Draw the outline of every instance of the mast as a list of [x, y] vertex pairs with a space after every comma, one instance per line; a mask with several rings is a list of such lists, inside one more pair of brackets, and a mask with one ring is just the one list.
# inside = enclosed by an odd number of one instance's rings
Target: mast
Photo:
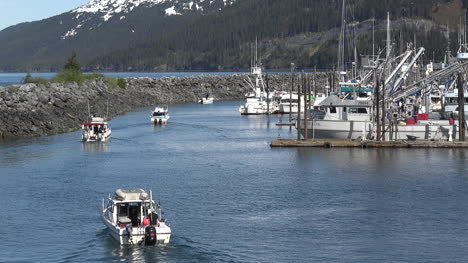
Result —
[[372, 42], [372, 57], [373, 65], [371, 66], [375, 66], [375, 16], [374, 15], [373, 21], [373, 25], [372, 40], [373, 44]]
[[388, 11], [387, 16], [387, 39], [386, 56], [387, 61], [390, 57], [391, 46], [391, 42], [390, 21], [390, 14]]
[[346, 38], [345, 34], [346, 20], [345, 16], [346, 14], [345, 10], [346, 6], [346, 0], [342, 0], [342, 7], [341, 26], [341, 30], [339, 39], [338, 56], [338, 71], [344, 71], [346, 70], [345, 61], [346, 44], [344, 43], [346, 42], [345, 38]]

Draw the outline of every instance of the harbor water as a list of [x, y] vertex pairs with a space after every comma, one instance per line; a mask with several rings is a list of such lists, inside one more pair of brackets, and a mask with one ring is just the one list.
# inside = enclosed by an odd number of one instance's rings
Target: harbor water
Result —
[[[3, 224], [0, 228], [0, 262], [466, 262], [468, 258], [468, 152], [464, 150], [436, 149], [272, 149], [269, 145], [273, 139], [295, 137], [295, 129], [274, 126], [280, 116], [240, 116], [237, 110], [241, 102], [216, 102], [212, 105], [169, 105], [171, 120], [167, 126], [152, 126], [149, 120], [151, 108], [144, 108], [113, 119], [110, 123], [113, 129], [112, 139], [106, 144], [83, 144], [80, 140], [81, 132], [5, 142], [0, 143], [0, 214]], [[155, 199], [160, 200], [173, 232], [171, 244], [161, 247], [122, 247], [111, 238], [100, 218], [101, 200], [118, 188], [138, 188], [153, 189]]]

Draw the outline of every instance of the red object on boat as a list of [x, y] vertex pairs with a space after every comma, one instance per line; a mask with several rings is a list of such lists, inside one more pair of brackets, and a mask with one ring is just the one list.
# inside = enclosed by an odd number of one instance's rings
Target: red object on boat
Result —
[[428, 120], [429, 118], [429, 114], [418, 114], [417, 117], [418, 120]]
[[84, 122], [81, 124], [85, 126], [100, 125], [104, 125], [104, 123], [91, 123]]
[[408, 125], [412, 125], [416, 124], [416, 120], [413, 118], [407, 118], [406, 121], [407, 126]]

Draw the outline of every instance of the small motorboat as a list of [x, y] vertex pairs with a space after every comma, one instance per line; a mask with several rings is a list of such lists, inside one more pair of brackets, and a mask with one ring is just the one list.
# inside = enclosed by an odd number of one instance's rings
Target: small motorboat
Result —
[[[127, 190], [117, 189], [113, 197], [109, 197], [106, 206], [103, 198], [102, 207], [102, 219], [104, 223], [109, 230], [112, 237], [118, 241], [122, 245], [145, 245], [149, 246], [159, 244], [167, 244], [170, 242], [171, 232], [170, 226], [162, 216], [161, 205], [154, 202], [152, 198], [152, 192], [147, 193], [144, 189]], [[153, 222], [149, 222], [149, 217], [156, 218]]]
[[209, 92], [205, 97], [199, 100], [198, 103], [203, 104], [213, 104], [214, 100], [214, 98], [210, 96]]
[[213, 104], [214, 100], [214, 98], [212, 97], [207, 97], [200, 99], [198, 102], [198, 103], [203, 104]]
[[151, 121], [154, 124], [167, 124], [167, 123], [170, 118], [169, 114], [168, 113], [168, 108], [166, 107], [155, 107], [155, 108], [152, 114]]
[[111, 136], [111, 129], [107, 122], [101, 117], [95, 117], [91, 116], [91, 121], [89, 122], [83, 122], [82, 125], [83, 134], [82, 135], [82, 140], [85, 142], [105, 142], [109, 140]]

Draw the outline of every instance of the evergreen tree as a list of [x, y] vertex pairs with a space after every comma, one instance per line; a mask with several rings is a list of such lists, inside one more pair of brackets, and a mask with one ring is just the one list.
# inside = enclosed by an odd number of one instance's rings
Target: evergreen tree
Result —
[[79, 71], [81, 71], [81, 66], [78, 62], [77, 59], [77, 55], [75, 51], [73, 51], [71, 56], [67, 59], [67, 62], [64, 67], [64, 70]]

